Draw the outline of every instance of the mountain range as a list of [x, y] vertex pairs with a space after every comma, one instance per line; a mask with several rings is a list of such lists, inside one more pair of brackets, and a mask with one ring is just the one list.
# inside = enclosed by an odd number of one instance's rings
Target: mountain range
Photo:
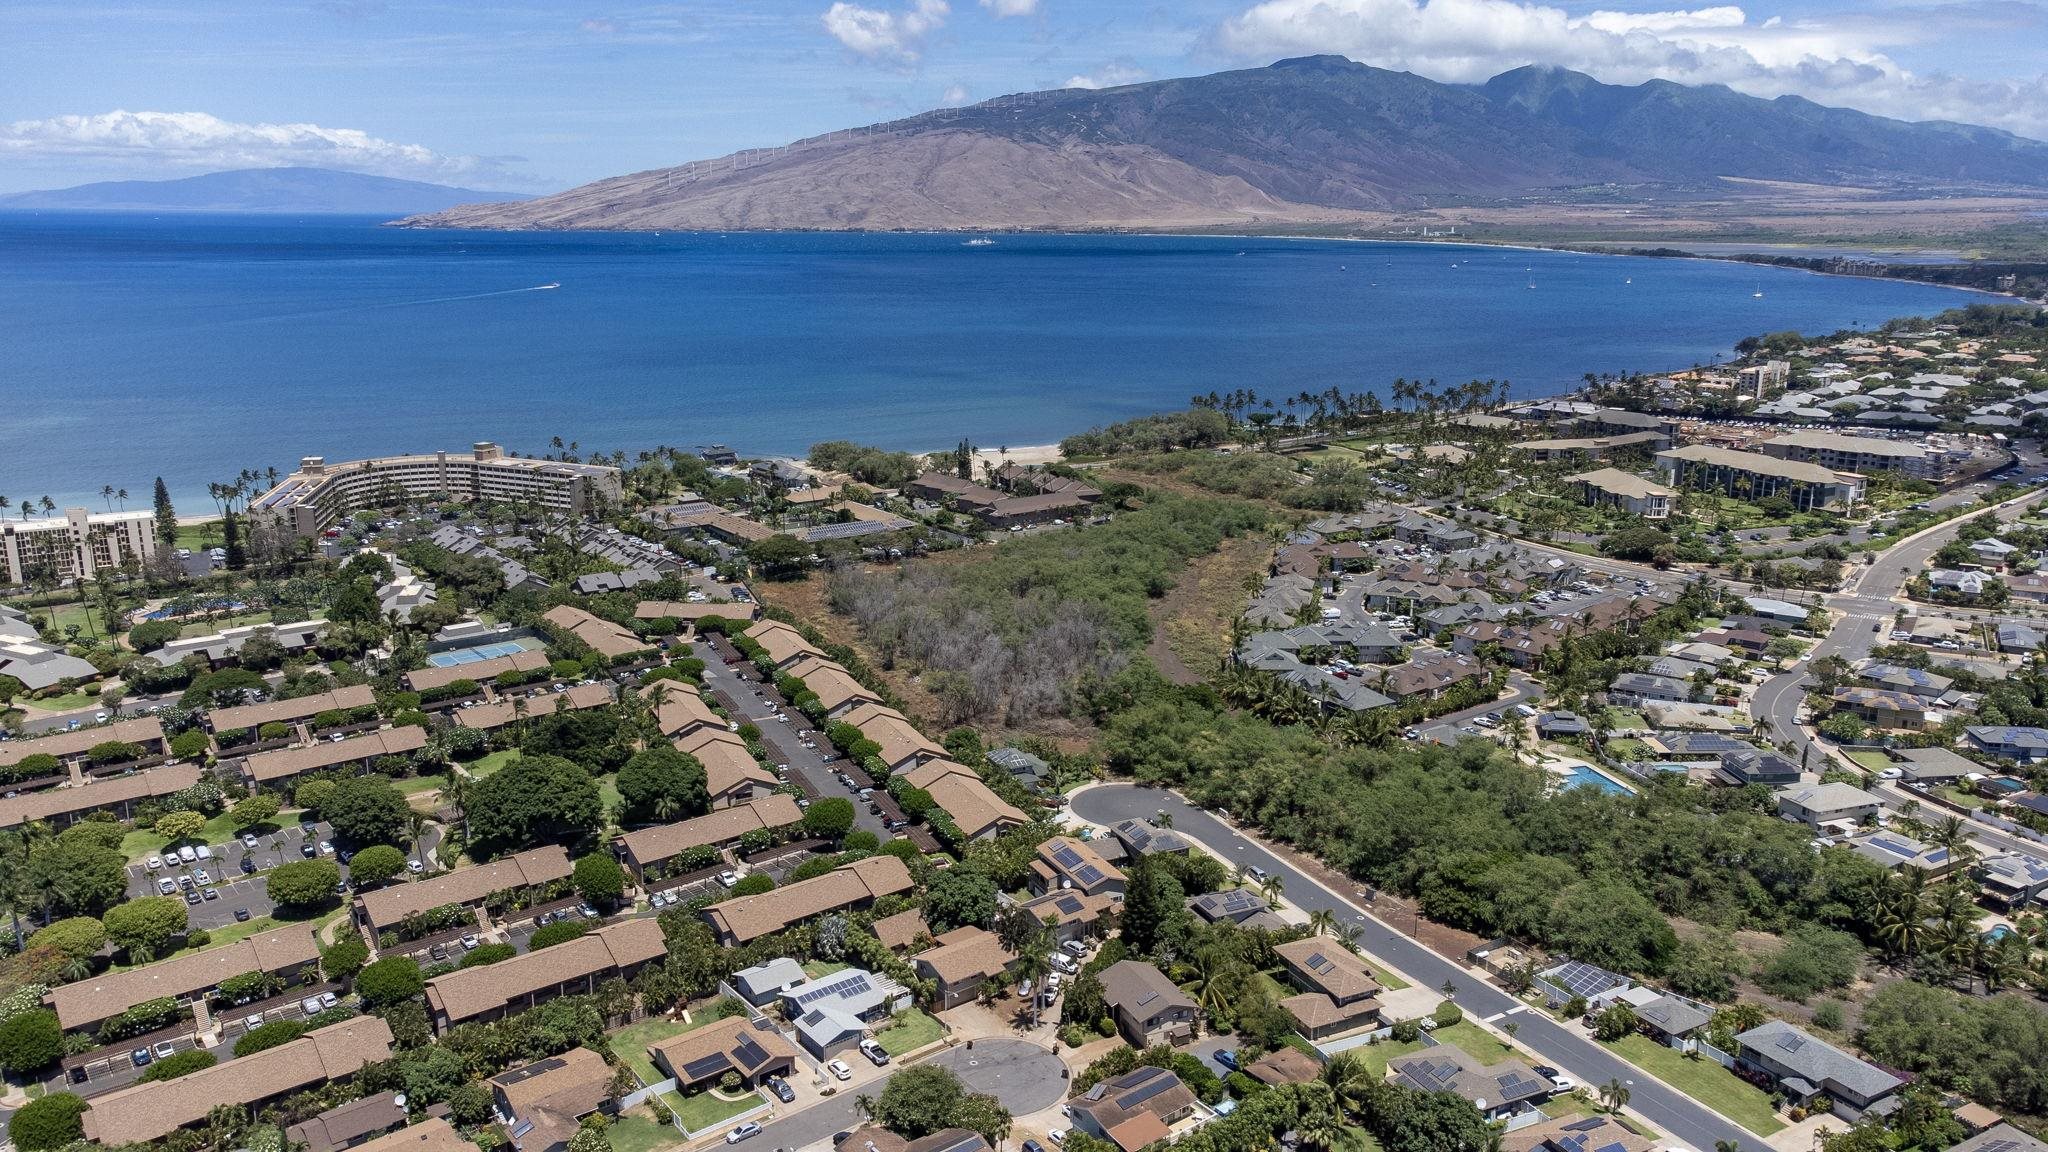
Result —
[[1851, 188], [1880, 194], [1956, 190], [2048, 191], [2048, 145], [2000, 131], [1950, 122], [1908, 123], [1789, 97], [1769, 99], [1663, 81], [1617, 87], [1565, 69], [1525, 66], [1478, 85], [1457, 85], [1317, 55], [1256, 68], [1098, 90], [1066, 89], [1017, 95], [733, 156], [607, 179], [522, 203], [470, 205], [407, 219], [414, 226], [573, 229], [844, 230], [1240, 226], [1306, 224], [1461, 205], [1641, 202], [1728, 194], [1731, 180]]
[[311, 167], [283, 167], [226, 171], [178, 179], [99, 182], [62, 189], [0, 195], [0, 210], [361, 214], [393, 216], [435, 211], [481, 200], [514, 201], [529, 197]]

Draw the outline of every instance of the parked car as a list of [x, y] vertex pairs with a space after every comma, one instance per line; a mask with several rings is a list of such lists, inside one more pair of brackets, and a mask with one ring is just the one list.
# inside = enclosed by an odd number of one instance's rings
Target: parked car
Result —
[[409, 873], [418, 874], [423, 872], [423, 865], [418, 859], [409, 859], [406, 866]]
[[245, 856], [240, 859], [238, 866], [241, 873], [245, 875], [250, 875], [255, 873], [258, 869], [253, 859], [247, 856]]
[[828, 1062], [826, 1067], [835, 1079], [842, 1081], [850, 1080], [852, 1073], [850, 1066], [840, 1059], [835, 1059]]
[[192, 846], [187, 845], [178, 849], [176, 854], [179, 861], [188, 864], [195, 862], [198, 857], [195, 850]]
[[1088, 947], [1084, 942], [1077, 940], [1064, 942], [1061, 946], [1062, 950], [1077, 958], [1083, 958], [1087, 955]]
[[746, 1122], [733, 1129], [726, 1135], [725, 1142], [729, 1145], [739, 1143], [759, 1134], [762, 1130], [762, 1126], [756, 1122]]
[[859, 1049], [874, 1065], [883, 1066], [888, 1064], [890, 1059], [888, 1054], [879, 1043], [871, 1038], [864, 1038], [858, 1044]]
[[156, 1044], [152, 1050], [154, 1056], [158, 1059], [166, 1058], [175, 1054], [176, 1048], [174, 1042], [167, 1041]]
[[466, 950], [473, 950], [479, 946], [479, 937], [473, 933], [460, 938], [461, 946]]
[[148, 1047], [139, 1047], [131, 1053], [132, 1061], [137, 1068], [147, 1066], [152, 1060], [152, 1053]]
[[1215, 1053], [1214, 1058], [1217, 1063], [1234, 1071], [1239, 1070], [1240, 1066], [1237, 1054], [1234, 1050], [1220, 1050]]
[[197, 883], [204, 885], [211, 883], [211, 877], [207, 870], [203, 869], [195, 869], [193, 874]]
[[337, 994], [331, 991], [322, 992], [320, 997], [323, 1009], [330, 1009], [336, 1006], [338, 1002], [338, 998]]
[[731, 870], [724, 870], [718, 876], [718, 880], [721, 885], [727, 888], [732, 888], [737, 884], [739, 877], [735, 871]]
[[795, 1095], [793, 1090], [786, 1081], [779, 1077], [771, 1077], [766, 1081], [769, 1088], [782, 1103], [790, 1103], [794, 1101]]
[[152, 854], [146, 859], [145, 864], [146, 868], [151, 871], [155, 871], [163, 868], [163, 862], [161, 858]]
[[252, 1030], [261, 1027], [264, 1023], [264, 1016], [261, 1012], [248, 1015], [243, 1022], [246, 1029]]
[[301, 844], [301, 855], [307, 858], [314, 858], [317, 854], [317, 849], [312, 841], [309, 840]]
[[235, 920], [239, 922], [246, 922], [250, 920], [252, 915], [250, 909], [245, 907], [235, 909], [234, 916]]
[[178, 890], [178, 884], [170, 878], [166, 877], [158, 880], [157, 887], [160, 894], [167, 895], [175, 894]]
[[205, 900], [214, 900], [219, 899], [220, 894], [217, 888], [212, 886], [208, 886], [203, 889], [202, 895]]
[[300, 1001], [300, 1008], [305, 1015], [310, 1016], [319, 1014], [322, 1010], [322, 1005], [318, 996], [310, 996]]

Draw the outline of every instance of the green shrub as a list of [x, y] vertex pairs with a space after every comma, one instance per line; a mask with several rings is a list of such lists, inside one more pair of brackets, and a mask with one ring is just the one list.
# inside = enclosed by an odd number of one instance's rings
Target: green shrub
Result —
[[[195, 1049], [178, 1052], [151, 1064], [137, 1080], [142, 1083], [170, 1080], [212, 1067], [219, 1061], [212, 1052]], [[236, 1055], [241, 1054], [238, 1046]]]
[[302, 1036], [306, 1029], [297, 1021], [279, 1020], [269, 1022], [245, 1033], [237, 1039], [234, 1048], [234, 1055], [239, 1058], [287, 1043]]
[[30, 1101], [11, 1118], [8, 1130], [10, 1141], [22, 1152], [48, 1152], [83, 1139], [82, 1115], [90, 1107], [82, 1098], [67, 1092], [58, 1092]]

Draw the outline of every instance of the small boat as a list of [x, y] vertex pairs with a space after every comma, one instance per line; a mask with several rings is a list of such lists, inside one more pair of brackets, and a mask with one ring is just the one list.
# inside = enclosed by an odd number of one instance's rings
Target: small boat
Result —
[[1632, 278], [1625, 278], [1625, 284], [1632, 284]]
[[1752, 298], [1760, 299], [1764, 297], [1764, 292], [1763, 294], [1760, 288], [1760, 284], [1758, 284], [1756, 290], [1752, 293]]
[[977, 237], [965, 242], [964, 246], [977, 247], [993, 246], [996, 242], [988, 237]]
[[553, 282], [543, 285], [537, 286], [535, 290], [544, 290], [559, 289], [561, 286], [559, 282]]

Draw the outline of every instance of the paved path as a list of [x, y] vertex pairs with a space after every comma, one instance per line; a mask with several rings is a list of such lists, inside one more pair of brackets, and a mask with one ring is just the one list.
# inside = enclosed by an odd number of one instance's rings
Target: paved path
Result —
[[[1521, 1006], [1521, 1002], [1462, 967], [1362, 913], [1359, 908], [1296, 869], [1252, 839], [1168, 791], [1123, 784], [1088, 787], [1073, 795], [1072, 809], [1082, 818], [1105, 826], [1128, 818], [1149, 817], [1162, 808], [1172, 816], [1174, 830], [1192, 837], [1229, 862], [1260, 866], [1283, 879], [1286, 899], [1307, 911], [1328, 910], [1361, 927], [1360, 946], [1429, 986], [1440, 987], [1447, 981], [1456, 988], [1452, 997], [1467, 1014], [1486, 1019]], [[1685, 1147], [1705, 1152], [1722, 1140], [1736, 1141], [1741, 1149], [1764, 1152], [1765, 1142], [1617, 1057], [1588, 1038], [1582, 1027], [1560, 1024], [1541, 1012], [1518, 1012], [1516, 1042], [1585, 1084], [1597, 1086], [1615, 1078], [1631, 1084], [1631, 1107], [1660, 1132]]]
[[[970, 1091], [993, 1094], [1014, 1115], [1025, 1115], [1051, 1107], [1066, 1095], [1063, 1061], [1039, 1044], [1004, 1037], [977, 1040], [972, 1050], [961, 1044], [908, 1067], [936, 1064], [953, 1070]], [[777, 1148], [800, 1149], [812, 1145], [827, 1147], [835, 1134], [853, 1129], [859, 1122], [853, 1103], [858, 1095], [879, 1096], [889, 1076], [863, 1083], [811, 1107], [765, 1124], [762, 1134], [746, 1142], [765, 1151]]]

